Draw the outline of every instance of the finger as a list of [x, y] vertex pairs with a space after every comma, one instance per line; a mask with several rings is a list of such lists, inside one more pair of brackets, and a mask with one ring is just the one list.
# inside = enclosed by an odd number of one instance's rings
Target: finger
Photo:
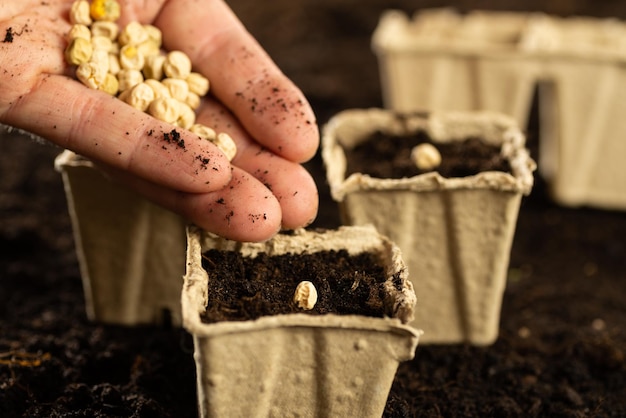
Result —
[[319, 197], [315, 181], [305, 168], [299, 164], [285, 159], [260, 146], [247, 134], [230, 113], [224, 110], [219, 104], [212, 101], [206, 101], [198, 111], [198, 120], [202, 123], [228, 133], [236, 142], [238, 151], [232, 163], [251, 174], [268, 188], [276, 197], [280, 203], [282, 214], [282, 226], [286, 229], [293, 229], [306, 226], [314, 220], [317, 214]]
[[276, 197], [281, 206], [282, 216], [282, 228], [287, 229], [294, 229], [307, 226], [313, 222], [317, 214], [318, 208], [318, 192], [314, 181], [310, 174], [299, 164], [284, 159], [258, 146], [247, 148], [238, 158], [237, 165], [252, 174], [255, 178], [264, 184]]
[[281, 211], [278, 202], [267, 188], [247, 173], [234, 167], [232, 178], [227, 187], [215, 192], [197, 194], [177, 192], [129, 175], [128, 173], [106, 167], [102, 168], [125, 185], [137, 191], [150, 200], [182, 216], [203, 229], [217, 234], [225, 238], [240, 241], [260, 242], [269, 239], [279, 231], [281, 223]]
[[228, 183], [231, 175], [230, 164], [223, 153], [208, 141], [200, 141], [197, 136], [156, 119], [105, 93], [87, 88], [78, 82], [59, 75], [47, 75], [41, 77], [38, 85], [14, 104], [5, 115], [8, 123], [30, 131], [92, 160], [122, 170], [168, 188], [193, 193], [212, 191], [220, 189]]
[[211, 80], [211, 92], [234, 113], [248, 132], [260, 143], [276, 154], [296, 162], [303, 162], [313, 157], [318, 147], [319, 134], [314, 114], [303, 94], [276, 66], [258, 43], [246, 30], [230, 9], [223, 1], [205, 0], [201, 7], [194, 0], [179, 0], [166, 3], [156, 21], [157, 26], [165, 29], [163, 35], [165, 48], [181, 50], [188, 54], [197, 69]]

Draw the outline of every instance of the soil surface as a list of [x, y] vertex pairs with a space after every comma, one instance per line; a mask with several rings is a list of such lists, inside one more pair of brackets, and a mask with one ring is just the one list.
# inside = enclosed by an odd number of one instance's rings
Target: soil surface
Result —
[[[350, 255], [346, 250], [317, 252], [310, 254], [289, 254], [270, 256], [262, 252], [255, 257], [243, 257], [240, 252], [210, 250], [203, 254], [203, 266], [210, 278], [206, 313], [202, 317], [203, 322], [238, 321], [256, 319], [262, 316], [297, 313], [320, 315], [332, 313], [342, 315], [356, 314], [374, 317], [383, 317], [384, 283], [387, 279], [385, 269], [378, 256], [372, 253], [365, 253]], [[315, 287], [318, 298], [312, 309], [303, 310], [294, 300], [294, 294], [301, 281], [308, 281]]]
[[[626, 417], [626, 212], [560, 207], [549, 200], [541, 177], [531, 195], [523, 200], [511, 256], [509, 274], [502, 309], [500, 337], [491, 347], [418, 345], [415, 360], [401, 364], [386, 408], [385, 417]], [[195, 375], [190, 336], [181, 329], [163, 326], [128, 328], [92, 323], [86, 319], [81, 282], [61, 178], [53, 169], [53, 159], [61, 150], [14, 133], [0, 137], [0, 417], [196, 417]], [[376, 59], [370, 50], [370, 36], [383, 9], [398, 8], [411, 12], [418, 8], [453, 5], [463, 9], [534, 10], [563, 15], [575, 14], [626, 19], [626, 3], [621, 1], [561, 0], [557, 1], [469, 0], [448, 2], [419, 0], [327, 0], [273, 1], [233, 0], [229, 3], [278, 64], [303, 90], [315, 108], [320, 126], [341, 109], [381, 106]], [[321, 206], [315, 226], [332, 228], [340, 225], [337, 207], [330, 198], [319, 155], [307, 165], [319, 184]], [[536, 116], [527, 133], [534, 151], [538, 138]]]
[[413, 148], [423, 144], [433, 144], [432, 140], [423, 132], [418, 132], [414, 135], [392, 136], [380, 132], [376, 132], [351, 149], [345, 149], [347, 163], [346, 172], [346, 178], [352, 173], [362, 173], [377, 178], [407, 178], [433, 171], [438, 172], [441, 176], [448, 178], [472, 176], [485, 171], [496, 171], [511, 172], [509, 162], [500, 152], [501, 148], [487, 144], [479, 138], [468, 138], [464, 140], [447, 143], [438, 143], [433, 145], [441, 157], [441, 164], [427, 169], [419, 168], [412, 156]]

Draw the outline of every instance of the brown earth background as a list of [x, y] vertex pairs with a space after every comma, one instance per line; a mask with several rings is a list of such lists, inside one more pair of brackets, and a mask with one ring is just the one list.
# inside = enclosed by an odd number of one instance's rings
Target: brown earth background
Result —
[[[532, 194], [523, 201], [511, 256], [507, 288], [503, 300], [500, 337], [493, 346], [482, 348], [467, 346], [419, 346], [414, 360], [401, 365], [388, 402], [385, 417], [626, 417], [626, 212], [562, 208], [548, 200], [540, 177]], [[61, 150], [14, 134], [4, 133], [0, 139], [0, 417], [196, 417], [194, 369], [191, 338], [184, 330], [161, 327], [128, 328], [89, 323], [85, 317], [83, 296], [70, 224], [60, 176], [53, 168], [53, 159]], [[271, 1], [235, 0], [228, 2], [286, 74], [302, 88], [314, 107], [320, 126], [341, 109], [382, 106], [376, 59], [370, 49], [370, 39], [381, 12], [392, 7], [410, 12], [427, 7], [454, 6], [463, 11], [475, 9], [541, 11], [562, 16], [581, 15], [626, 19], [626, 1], [485, 1], [277, 0]], [[321, 209], [314, 226], [338, 227], [337, 208], [329, 196], [319, 155], [307, 165], [320, 187]], [[536, 112], [527, 130], [529, 145], [535, 153], [537, 138]]]

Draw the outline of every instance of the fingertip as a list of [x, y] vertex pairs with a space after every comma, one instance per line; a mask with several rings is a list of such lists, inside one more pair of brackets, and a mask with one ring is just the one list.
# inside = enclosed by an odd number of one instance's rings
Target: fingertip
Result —
[[319, 148], [320, 138], [319, 128], [316, 123], [305, 120], [304, 124], [295, 125], [293, 129], [292, 138], [287, 145], [287, 147], [282, 146], [277, 152], [293, 162], [302, 163], [309, 161], [315, 156]]
[[292, 189], [279, 196], [279, 200], [282, 212], [282, 225], [283, 229], [295, 229], [307, 226], [313, 222], [317, 215], [319, 207], [319, 195], [316, 184], [310, 174], [302, 167], [292, 174], [290, 184], [295, 185]]
[[219, 190], [227, 186], [232, 178], [232, 167], [229, 160], [222, 151], [209, 141], [182, 129], [160, 126], [148, 129], [143, 145], [136, 152], [129, 165], [130, 170], [142, 174], [150, 180], [176, 190], [189, 193], [205, 193]]
[[194, 197], [196, 201], [187, 214], [191, 221], [200, 227], [206, 230], [228, 239], [245, 242], [259, 242], [267, 240], [273, 236], [280, 230], [282, 216], [281, 207], [278, 201], [271, 192], [255, 179], [240, 170], [234, 170], [230, 183], [220, 192]]

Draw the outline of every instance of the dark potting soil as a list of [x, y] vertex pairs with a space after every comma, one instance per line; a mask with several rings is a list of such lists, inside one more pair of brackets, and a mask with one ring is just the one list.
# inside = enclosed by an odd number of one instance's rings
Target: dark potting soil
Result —
[[[418, 345], [415, 360], [400, 364], [384, 414], [385, 418], [440, 417], [626, 417], [626, 212], [562, 207], [549, 200], [546, 186], [538, 175], [531, 195], [523, 199], [511, 254], [498, 340], [489, 347]], [[53, 160], [60, 150], [14, 135], [0, 134], [0, 418], [35, 417], [146, 417], [197, 418], [192, 338], [182, 329], [164, 326], [122, 327], [88, 322], [61, 177], [53, 168]], [[581, 15], [626, 19], [626, 2], [578, 0], [548, 2], [536, 0], [462, 1], [378, 0], [325, 0], [275, 1], [231, 0], [227, 1], [287, 75], [294, 80], [313, 104], [320, 125], [342, 109], [382, 106], [376, 60], [369, 43], [380, 13], [392, 7], [411, 12], [424, 7], [454, 6], [466, 11], [477, 7], [485, 9], [547, 12], [564, 16]], [[319, 155], [305, 166], [312, 172], [320, 190], [320, 213], [313, 226], [332, 228], [339, 226], [338, 210], [325, 183], [323, 165]], [[537, 160], [538, 125], [529, 125], [528, 136], [533, 158]], [[11, 48], [20, 46], [19, 28], [13, 27], [13, 42], [0, 44]]]
[[[419, 131], [411, 135], [391, 135], [377, 131], [354, 147], [345, 150], [347, 162], [346, 177], [354, 173], [364, 173], [376, 178], [408, 178], [431, 171], [436, 171], [445, 178], [464, 177], [487, 171], [499, 171], [510, 172], [510, 166], [508, 160], [501, 155], [499, 147], [488, 144], [478, 138], [468, 138], [462, 141], [454, 141], [447, 143], [434, 143], [425, 131]], [[414, 147], [424, 143], [433, 144], [442, 156], [441, 164], [433, 170], [424, 170], [418, 168], [411, 158], [411, 152]]]
[[[345, 250], [319, 252], [308, 254], [289, 254], [269, 256], [263, 252], [255, 257], [244, 257], [240, 252], [209, 250], [203, 254], [203, 266], [209, 275], [209, 286], [207, 310], [201, 317], [203, 322], [210, 323], [222, 321], [247, 320], [256, 319], [262, 316], [297, 313], [303, 313], [315, 315], [330, 314], [347, 315], [351, 314], [375, 317], [383, 317], [384, 283], [386, 279], [385, 271], [378, 256], [372, 253], [363, 253], [351, 255]], [[294, 293], [300, 281], [310, 281], [315, 287], [319, 296], [312, 310], [302, 310], [293, 300]]]

